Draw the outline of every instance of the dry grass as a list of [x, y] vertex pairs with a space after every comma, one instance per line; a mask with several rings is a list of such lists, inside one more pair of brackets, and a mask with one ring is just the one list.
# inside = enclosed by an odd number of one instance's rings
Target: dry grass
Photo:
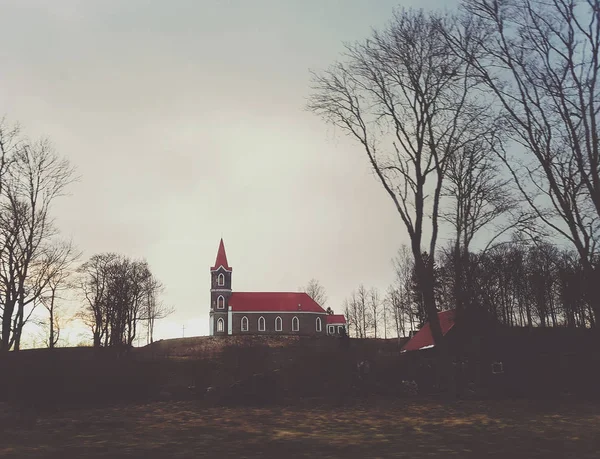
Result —
[[192, 402], [170, 402], [65, 412], [40, 416], [32, 427], [0, 431], [0, 457], [142, 457], [146, 458], [215, 457], [257, 458], [262, 457], [308, 457], [315, 458], [338, 457], [374, 458], [383, 457], [470, 457], [523, 458], [587, 458], [600, 457], [600, 405], [571, 402], [536, 403], [523, 401], [467, 402], [445, 405], [430, 401], [411, 401], [377, 399], [342, 407], [328, 407], [312, 403], [308, 406], [256, 408], [230, 408], [208, 407]]

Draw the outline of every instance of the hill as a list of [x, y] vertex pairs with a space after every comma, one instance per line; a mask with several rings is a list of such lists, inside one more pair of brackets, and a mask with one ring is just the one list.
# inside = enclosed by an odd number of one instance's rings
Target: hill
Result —
[[[252, 336], [233, 336], [217, 337], [207, 336], [161, 340], [135, 350], [142, 356], [166, 357], [205, 358], [216, 358], [228, 348], [257, 348], [281, 349], [293, 347], [300, 347], [317, 351], [329, 351], [340, 346], [340, 339], [329, 337], [308, 337], [292, 335], [276, 336]], [[390, 354], [396, 354], [407, 339], [363, 339], [359, 340], [350, 339], [350, 347], [365, 352], [372, 352]]]
[[372, 378], [381, 387], [397, 387], [398, 376], [395, 370], [399, 348], [398, 340], [368, 340], [298, 337], [250, 337], [203, 337], [163, 340], [144, 347], [125, 350], [105, 348], [72, 348], [40, 349], [12, 352], [0, 358], [0, 401], [20, 401], [42, 409], [65, 405], [84, 405], [164, 399], [203, 398], [208, 388], [217, 389], [221, 401], [230, 396], [232, 388], [248, 402], [263, 397], [262, 401], [307, 397], [328, 397], [336, 393], [346, 393], [356, 385], [357, 363], [366, 360], [372, 363]]

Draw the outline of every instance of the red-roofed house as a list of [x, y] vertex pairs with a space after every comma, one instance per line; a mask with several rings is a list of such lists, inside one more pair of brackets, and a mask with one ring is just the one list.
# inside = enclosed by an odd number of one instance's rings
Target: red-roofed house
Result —
[[221, 238], [214, 267], [210, 268], [211, 280], [210, 335], [277, 334], [310, 335], [338, 335], [346, 332], [346, 322], [343, 315], [330, 315], [306, 293], [286, 292], [232, 292], [232, 269], [228, 263], [223, 241]]
[[328, 335], [341, 335], [346, 333], [346, 320], [344, 315], [331, 314], [326, 316], [327, 332]]
[[[401, 351], [402, 352], [433, 348], [434, 346], [434, 342], [429, 322], [427, 322], [403, 347]], [[441, 329], [444, 336], [455, 326], [455, 310], [446, 310], [438, 313]]]

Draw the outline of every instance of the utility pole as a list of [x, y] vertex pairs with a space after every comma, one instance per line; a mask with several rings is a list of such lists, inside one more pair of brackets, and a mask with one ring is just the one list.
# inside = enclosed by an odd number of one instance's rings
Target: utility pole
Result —
[[185, 337], [185, 325], [183, 325], [182, 328], [182, 337]]

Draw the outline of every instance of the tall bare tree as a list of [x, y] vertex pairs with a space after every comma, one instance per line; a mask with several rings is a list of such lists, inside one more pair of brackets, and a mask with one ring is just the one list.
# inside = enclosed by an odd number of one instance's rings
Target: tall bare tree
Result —
[[47, 286], [58, 254], [52, 249], [52, 241], [57, 232], [54, 226], [50, 213], [51, 205], [55, 199], [63, 194], [66, 186], [73, 180], [73, 169], [67, 160], [59, 157], [53, 149], [48, 141], [44, 140], [33, 144], [23, 142], [16, 148], [6, 176], [0, 213], [0, 236], [3, 248], [0, 266], [0, 290], [2, 306], [2, 334], [0, 342], [0, 350], [19, 349], [23, 328]]
[[[477, 77], [485, 83], [501, 109], [511, 146], [497, 149], [519, 189], [524, 200], [546, 226], [572, 243], [580, 256], [587, 287], [593, 297], [600, 298], [600, 276], [597, 259], [600, 218], [600, 155], [598, 135], [599, 101], [600, 0], [463, 0], [464, 14], [463, 27], [448, 34], [452, 51], [461, 55]], [[597, 321], [600, 316], [600, 302], [596, 301], [592, 305]]]
[[478, 105], [476, 81], [470, 78], [470, 64], [457, 56], [450, 50], [442, 30], [454, 27], [452, 18], [412, 11], [400, 10], [386, 29], [373, 35], [363, 43], [348, 46], [345, 61], [336, 64], [326, 72], [314, 75], [313, 93], [308, 108], [358, 141], [364, 150], [375, 174], [394, 204], [409, 235], [419, 289], [422, 293], [433, 336], [440, 355], [440, 377], [446, 377], [451, 386], [450, 366], [438, 317], [434, 294], [434, 267], [439, 225], [440, 201], [448, 160], [464, 147], [488, 132], [489, 127], [483, 125], [487, 115], [487, 107]]

